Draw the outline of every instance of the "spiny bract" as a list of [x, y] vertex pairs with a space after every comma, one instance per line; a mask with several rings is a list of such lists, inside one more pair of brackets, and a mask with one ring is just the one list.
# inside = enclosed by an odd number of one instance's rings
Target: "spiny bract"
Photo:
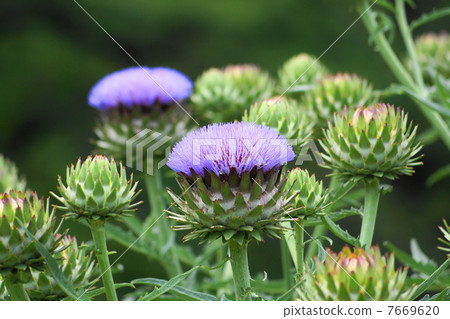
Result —
[[11, 191], [8, 193], [0, 194], [0, 274], [5, 275], [13, 274], [18, 276], [17, 280], [21, 280], [26, 281], [28, 277], [30, 268], [42, 269], [44, 264], [44, 259], [38, 251], [36, 247], [36, 241], [28, 236], [25, 231], [26, 228], [47, 250], [51, 252], [55, 250], [58, 241], [55, 237], [54, 233], [55, 229], [55, 219], [52, 213], [49, 212], [49, 205], [38, 198], [35, 193], [26, 193]]
[[15, 164], [0, 154], [0, 193], [5, 193], [11, 190], [20, 191], [25, 191], [26, 187], [26, 183], [24, 179], [19, 177], [17, 168]]
[[53, 193], [51, 194], [63, 204], [56, 207], [65, 212], [65, 217], [82, 218], [103, 219], [111, 217], [116, 217], [133, 212], [139, 203], [132, 203], [137, 195], [136, 190], [137, 182], [133, 184], [132, 177], [128, 181], [125, 169], [120, 162], [119, 169], [113, 158], [110, 160], [103, 156], [96, 156], [94, 157], [88, 157], [83, 163], [80, 158], [76, 164], [67, 168], [66, 175], [66, 182], [65, 185], [61, 177], [58, 178], [58, 188], [60, 196]]
[[325, 166], [342, 175], [360, 177], [372, 177], [393, 179], [401, 175], [410, 175], [414, 172], [413, 167], [421, 164], [417, 155], [421, 147], [415, 140], [417, 127], [413, 129], [412, 124], [408, 124], [407, 115], [401, 110], [385, 104], [377, 104], [370, 107], [359, 107], [355, 110], [345, 110], [340, 114], [334, 114], [334, 122], [329, 122], [329, 126], [325, 133], [325, 137], [321, 144], [325, 152], [322, 156], [326, 162]]
[[410, 301], [415, 291], [415, 287], [409, 287], [406, 283], [407, 273], [407, 269], [395, 269], [395, 264], [394, 255], [386, 256], [382, 256], [378, 247], [374, 246], [367, 253], [362, 249], [357, 247], [352, 250], [346, 246], [338, 255], [327, 248], [327, 256], [324, 263], [315, 258], [314, 265], [315, 271], [309, 270], [305, 274], [303, 287], [297, 289], [301, 300], [314, 301]]

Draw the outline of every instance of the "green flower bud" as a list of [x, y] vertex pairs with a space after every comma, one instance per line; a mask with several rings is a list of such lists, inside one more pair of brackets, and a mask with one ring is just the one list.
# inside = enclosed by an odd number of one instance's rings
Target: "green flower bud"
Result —
[[[93, 258], [92, 249], [87, 246], [78, 246], [77, 241], [75, 237], [66, 236], [62, 238], [59, 247], [59, 251], [52, 256], [59, 262], [61, 271], [65, 276], [67, 280], [71, 282], [76, 289], [81, 288], [89, 288], [98, 273], [98, 267]], [[41, 272], [37, 271], [32, 271], [32, 281], [25, 285], [28, 294], [31, 300], [61, 300], [67, 297], [66, 293], [57, 285], [50, 271], [47, 269]]]
[[[418, 62], [423, 71], [424, 77], [427, 83], [432, 85], [435, 81], [436, 77], [436, 73], [439, 73], [442, 77], [446, 79], [450, 78], [450, 41], [447, 33], [435, 34], [430, 33], [422, 35], [415, 40], [415, 48]], [[412, 63], [408, 59], [406, 64], [412, 71]]]
[[307, 170], [303, 170], [299, 168], [295, 168], [289, 173], [287, 181], [286, 188], [290, 189], [289, 196], [295, 195], [294, 200], [296, 211], [291, 214], [292, 217], [305, 217], [320, 213], [323, 211], [328, 195], [324, 189], [321, 181], [317, 181], [314, 175], [310, 176]]
[[56, 206], [64, 212], [66, 217], [96, 219], [116, 218], [122, 215], [127, 215], [134, 211], [136, 206], [141, 203], [132, 203], [137, 195], [136, 189], [137, 182], [133, 184], [132, 177], [128, 181], [125, 169], [120, 162], [118, 168], [113, 158], [110, 160], [103, 156], [97, 156], [93, 157], [89, 157], [83, 162], [79, 159], [77, 164], [67, 168], [65, 185], [61, 177], [58, 178], [58, 190], [61, 197], [53, 193], [51, 194], [61, 202], [62, 206]]
[[301, 148], [311, 136], [312, 130], [314, 123], [311, 119], [311, 115], [306, 112], [302, 112], [299, 107], [298, 103], [293, 100], [288, 100], [283, 97], [276, 97], [258, 102], [257, 102], [251, 106], [249, 111], [246, 111], [242, 120], [248, 122], [252, 122], [273, 128], [288, 139], [295, 149]]
[[[297, 87], [305, 85], [310, 85], [319, 80], [327, 73], [327, 69], [316, 57], [303, 53], [292, 57], [284, 63], [278, 71], [278, 80], [277, 91], [281, 94], [285, 92], [289, 87], [292, 91]], [[301, 92], [292, 92], [292, 96], [297, 98], [297, 97], [301, 96]]]
[[315, 271], [307, 271], [304, 278], [304, 284], [302, 288], [297, 289], [301, 300], [318, 301], [406, 301], [411, 299], [416, 288], [414, 287], [408, 288], [406, 284], [407, 273], [407, 269], [395, 269], [394, 260], [394, 255], [382, 256], [378, 247], [374, 246], [367, 252], [360, 248], [355, 248], [352, 250], [347, 246], [338, 254], [334, 253], [327, 248], [327, 257], [323, 263], [316, 258], [314, 262]]
[[252, 65], [231, 65], [221, 69], [213, 68], [206, 71], [197, 79], [194, 88], [194, 92], [191, 97], [194, 113], [209, 122], [227, 122], [237, 120], [241, 118], [245, 110], [254, 102], [268, 98], [273, 94], [274, 84], [268, 73], [260, 70], [259, 67]]
[[320, 129], [327, 127], [328, 120], [332, 117], [333, 113], [341, 113], [345, 106], [354, 108], [371, 103], [374, 98], [371, 84], [366, 80], [359, 77], [355, 74], [341, 73], [334, 75], [327, 75], [323, 77], [321, 81], [317, 83], [313, 89], [305, 93], [300, 103], [304, 106], [312, 107], [314, 113], [316, 117], [316, 133], [319, 137], [321, 134]]
[[401, 110], [385, 104], [377, 104], [371, 107], [360, 107], [353, 111], [345, 110], [340, 114], [334, 114], [334, 123], [329, 122], [329, 128], [325, 132], [325, 137], [321, 144], [325, 152], [322, 156], [326, 162], [325, 166], [336, 171], [340, 174], [348, 176], [371, 177], [395, 179], [400, 175], [411, 175], [414, 171], [412, 167], [423, 164], [417, 160], [422, 156], [416, 156], [422, 147], [415, 140], [417, 127], [413, 128], [412, 123], [408, 124], [407, 115]]
[[44, 259], [36, 248], [36, 242], [32, 239], [28, 237], [19, 221], [23, 224], [26, 229], [48, 250], [51, 252], [55, 250], [58, 240], [56, 240], [54, 235], [55, 225], [55, 219], [53, 215], [49, 210], [49, 205], [45, 203], [34, 193], [26, 193], [11, 191], [8, 193], [0, 194], [0, 272], [1, 276], [12, 275], [20, 282], [26, 282], [29, 278], [29, 268], [42, 269], [44, 264]]
[[0, 154], [0, 193], [8, 192], [11, 190], [21, 191], [25, 191], [26, 187], [26, 183], [24, 179], [19, 177], [18, 173], [17, 168], [14, 163], [9, 160]]

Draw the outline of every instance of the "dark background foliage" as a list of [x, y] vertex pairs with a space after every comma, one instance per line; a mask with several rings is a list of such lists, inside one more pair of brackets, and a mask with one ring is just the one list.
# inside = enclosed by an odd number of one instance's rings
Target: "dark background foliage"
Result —
[[[89, 141], [93, 136], [96, 111], [87, 105], [86, 98], [91, 86], [100, 78], [111, 72], [134, 64], [126, 54], [72, 1], [9, 0], [0, 2], [0, 152], [16, 162], [20, 170], [27, 178], [29, 187], [44, 196], [56, 188], [57, 174], [65, 174], [65, 166], [88, 155], [93, 148]], [[256, 63], [275, 75], [277, 69], [287, 58], [304, 51], [319, 57], [358, 16], [352, 5], [353, 1], [253, 0], [208, 1], [200, 0], [128, 0], [79, 0], [80, 4], [142, 65], [174, 67], [194, 79], [207, 68], [235, 63]], [[438, 168], [448, 163], [449, 156], [443, 144], [439, 142], [424, 148], [424, 165], [411, 177], [405, 176], [393, 183], [394, 191], [382, 197], [374, 242], [381, 244], [387, 239], [409, 251], [409, 238], [417, 238], [425, 252], [440, 261], [445, 257], [436, 249], [438, 233], [437, 227], [443, 217], [449, 215], [449, 180], [443, 180], [431, 188], [425, 188], [425, 179]], [[394, 82], [394, 77], [370, 44], [363, 24], [359, 20], [321, 59], [332, 72], [355, 72], [371, 81], [378, 90]], [[269, 240], [265, 243], [251, 246], [250, 259], [252, 274], [267, 270], [271, 278], [278, 277], [280, 270], [278, 243]], [[120, 262], [127, 266], [120, 276], [122, 280], [148, 276], [164, 276], [158, 265], [140, 266], [147, 261], [129, 251]], [[423, 131], [428, 125], [413, 103], [405, 98], [397, 97], [384, 101], [403, 106]], [[413, 19], [434, 8], [444, 6], [445, 0], [431, 1], [419, 0], [416, 9], [408, 9], [409, 18]], [[72, 228], [70, 233], [82, 239], [89, 239], [87, 229], [79, 224], [67, 222], [63, 226]], [[432, 30], [439, 32], [447, 27], [445, 19], [420, 28], [415, 35]], [[359, 228], [358, 220], [354, 219], [344, 223], [355, 235]], [[400, 40], [397, 36], [394, 40], [398, 52], [405, 53]], [[125, 248], [112, 245], [120, 254]], [[334, 249], [339, 249], [340, 242], [336, 241]]]

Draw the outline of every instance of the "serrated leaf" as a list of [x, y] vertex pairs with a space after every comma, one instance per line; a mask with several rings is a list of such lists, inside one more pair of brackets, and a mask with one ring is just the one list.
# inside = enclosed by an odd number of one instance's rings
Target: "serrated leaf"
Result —
[[411, 22], [410, 27], [411, 31], [423, 25], [433, 21], [440, 18], [450, 15], [450, 7], [447, 7], [443, 8], [437, 9], [429, 13], [424, 13], [422, 16], [415, 20]]
[[450, 259], [446, 259], [432, 274], [418, 286], [412, 298], [413, 300], [415, 299], [427, 290], [432, 284], [441, 274], [445, 270], [450, 266]]
[[357, 246], [360, 247], [360, 243], [358, 239], [352, 236], [346, 231], [343, 230], [340, 226], [335, 223], [327, 216], [321, 216], [322, 221], [323, 221], [329, 230], [339, 238], [353, 246]]

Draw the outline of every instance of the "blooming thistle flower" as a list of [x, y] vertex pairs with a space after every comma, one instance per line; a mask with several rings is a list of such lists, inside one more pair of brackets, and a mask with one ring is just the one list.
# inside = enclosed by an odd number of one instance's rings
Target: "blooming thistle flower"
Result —
[[26, 193], [11, 191], [7, 193], [0, 194], [0, 273], [4, 278], [12, 276], [16, 282], [24, 282], [28, 281], [31, 268], [42, 270], [44, 265], [44, 259], [38, 251], [36, 247], [36, 241], [32, 239], [25, 233], [23, 225], [50, 253], [56, 249], [58, 242], [54, 235], [55, 227], [55, 219], [53, 213], [49, 211], [49, 205], [41, 199], [34, 193]]
[[[418, 62], [423, 71], [425, 80], [428, 84], [433, 85], [436, 79], [436, 75], [437, 73], [445, 79], [450, 78], [450, 40], [447, 33], [436, 34], [430, 33], [419, 36], [415, 41], [415, 48]], [[412, 62], [407, 58], [406, 65], [412, 70]]]
[[317, 214], [320, 214], [326, 206], [328, 195], [324, 189], [322, 181], [317, 181], [314, 175], [309, 175], [308, 171], [296, 168], [289, 172], [286, 188], [290, 189], [288, 196], [296, 194], [294, 201], [294, 206], [297, 210], [290, 216], [295, 217], [306, 217]]
[[277, 237], [282, 228], [278, 222], [292, 211], [288, 205], [292, 198], [286, 200], [284, 190], [287, 177], [281, 178], [281, 172], [284, 165], [294, 158], [294, 154], [286, 139], [273, 129], [252, 123], [238, 122], [240, 123], [215, 124], [201, 128], [188, 134], [174, 147], [167, 164], [173, 170], [179, 174], [178, 182], [183, 192], [183, 199], [169, 190], [170, 195], [181, 213], [169, 212], [172, 218], [184, 224], [173, 227], [178, 230], [194, 230], [183, 238], [187, 241], [199, 237], [202, 241], [222, 238], [225, 242], [234, 239], [241, 245], [252, 238], [262, 241], [262, 235], [266, 234]]
[[0, 193], [5, 193], [11, 190], [20, 191], [25, 191], [26, 185], [25, 179], [19, 177], [17, 168], [15, 164], [0, 154]]
[[415, 140], [417, 127], [413, 128], [412, 123], [408, 124], [407, 115], [401, 110], [385, 104], [378, 104], [370, 107], [359, 107], [355, 110], [344, 109], [343, 113], [334, 115], [334, 123], [330, 122], [323, 141], [319, 141], [326, 152], [322, 155], [326, 162], [325, 167], [336, 170], [337, 174], [348, 176], [371, 177], [395, 179], [400, 175], [410, 175], [414, 172], [412, 167], [423, 164], [417, 160], [422, 156], [416, 156], [422, 147]]
[[[81, 288], [86, 288], [91, 284], [98, 272], [98, 266], [93, 259], [92, 249], [82, 243], [78, 245], [76, 238], [68, 236], [63, 236], [59, 244], [58, 250], [53, 256], [59, 263], [62, 272], [67, 280], [71, 282], [76, 289]], [[45, 269], [44, 271], [32, 271], [32, 281], [26, 284], [25, 287], [31, 300], [61, 300], [67, 297], [66, 293], [58, 286], [49, 270]]]
[[318, 301], [407, 301], [411, 299], [415, 291], [415, 287], [407, 287], [406, 283], [407, 273], [407, 269], [395, 269], [394, 260], [394, 255], [382, 256], [378, 247], [373, 245], [366, 253], [363, 249], [357, 247], [352, 250], [346, 246], [337, 254], [327, 249], [327, 256], [322, 263], [316, 256], [314, 263], [314, 267], [315, 271], [310, 270], [306, 272], [303, 286], [297, 289], [301, 300]]
[[290, 88], [287, 93], [295, 98], [300, 97], [303, 92], [295, 92], [289, 93], [293, 89], [299, 86], [310, 85], [318, 81], [327, 73], [327, 69], [316, 57], [303, 53], [302, 53], [292, 57], [284, 63], [278, 71], [278, 80], [277, 91], [281, 94], [285, 92], [289, 88]]
[[249, 111], [246, 111], [243, 117], [243, 121], [248, 122], [252, 122], [270, 127], [275, 129], [288, 139], [296, 150], [300, 149], [307, 141], [311, 136], [314, 125], [311, 114], [310, 113], [301, 111], [297, 102], [291, 99], [289, 100], [283, 97], [275, 97], [258, 102], [257, 102], [251, 106]]
[[320, 81], [316, 83], [313, 89], [305, 93], [301, 100], [301, 105], [306, 108], [311, 107], [316, 119], [316, 130], [315, 134], [321, 136], [321, 129], [327, 127], [327, 123], [334, 113], [341, 113], [344, 109], [344, 107], [355, 108], [362, 105], [366, 105], [372, 103], [374, 96], [371, 84], [366, 80], [354, 74], [343, 73], [339, 73], [335, 75], [326, 75]]
[[261, 71], [259, 67], [252, 65], [245, 64], [243, 65], [230, 65], [222, 69], [212, 68], [206, 71], [196, 80], [193, 94], [191, 98], [193, 105], [194, 113], [205, 120], [211, 122], [225, 122], [237, 120], [241, 118], [245, 110], [254, 102], [268, 98], [273, 94], [274, 83], [267, 72]]
[[[143, 67], [132, 67], [108, 75], [99, 81], [92, 89], [88, 98], [89, 104], [100, 111], [100, 119], [95, 130], [98, 139], [94, 141], [98, 152], [115, 157], [117, 159], [124, 159], [126, 155], [126, 142], [138, 133], [146, 128], [172, 138], [172, 141], [176, 141], [187, 132], [189, 117], [178, 104], [190, 96], [192, 88], [192, 83], [184, 74], [172, 69], [160, 67], [153, 68]], [[160, 151], [157, 155], [163, 155], [162, 151]]]
[[58, 179], [59, 184], [58, 189], [60, 196], [52, 193], [55, 198], [61, 202], [62, 206], [55, 206], [65, 212], [65, 217], [96, 219], [116, 218], [123, 215], [127, 216], [130, 213], [134, 211], [136, 206], [141, 203], [132, 203], [139, 192], [136, 192], [137, 182], [133, 184], [132, 177], [128, 181], [125, 169], [120, 162], [119, 169], [113, 159], [109, 160], [105, 157], [100, 155], [93, 157], [88, 157], [83, 163], [80, 158], [76, 164], [67, 168], [65, 185], [60, 175]]

